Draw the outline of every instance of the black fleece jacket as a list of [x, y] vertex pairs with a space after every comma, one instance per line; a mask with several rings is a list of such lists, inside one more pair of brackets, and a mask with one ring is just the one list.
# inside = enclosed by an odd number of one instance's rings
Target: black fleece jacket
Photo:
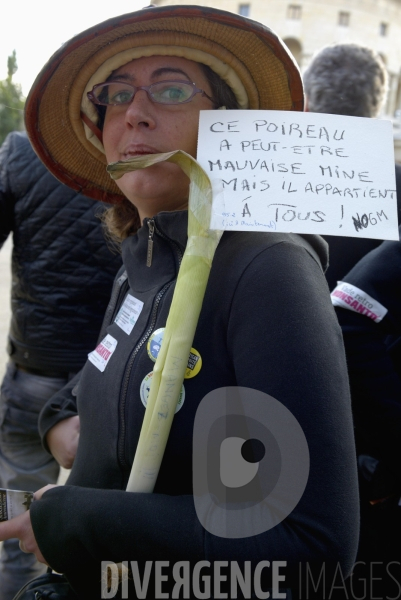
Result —
[[[146, 351], [146, 343], [153, 330], [165, 326], [175, 284], [179, 262], [186, 243], [187, 212], [161, 213], [154, 218], [155, 227], [152, 268], [145, 266], [149, 232], [146, 222], [136, 235], [123, 241], [123, 260], [129, 278], [119, 277], [103, 331], [118, 342], [103, 373], [88, 360], [81, 374], [77, 392], [78, 410], [81, 420], [81, 434], [77, 456], [67, 486], [48, 491], [31, 509], [33, 528], [42, 553], [53, 568], [65, 574], [81, 598], [99, 598], [100, 561], [190, 560], [235, 560], [240, 561], [283, 560], [295, 570], [299, 562], [338, 564], [347, 574], [355, 558], [358, 534], [358, 508], [355, 455], [348, 383], [341, 333], [331, 303], [321, 264], [326, 262], [326, 246], [319, 236], [301, 236], [289, 234], [225, 232], [216, 251], [193, 344], [204, 360], [199, 375], [184, 381], [186, 401], [175, 416], [163, 461], [153, 494], [125, 492], [144, 414], [139, 385], [154, 366]], [[209, 534], [197, 520], [192, 493], [192, 435], [195, 412], [206, 393], [224, 386], [242, 386], [264, 391], [279, 401], [297, 418], [305, 434], [310, 451], [310, 474], [304, 494], [293, 512], [277, 526], [257, 536], [240, 539], [226, 539]], [[51, 424], [74, 413], [74, 399], [70, 392], [76, 381], [53, 398], [42, 413], [41, 428], [44, 435]], [[128, 291], [145, 304], [129, 336], [115, 321], [117, 311]]]
[[97, 338], [115, 275], [121, 265], [121, 255], [113, 254], [107, 246], [97, 213], [104, 210], [100, 204], [75, 192], [55, 179], [35, 154], [25, 133], [14, 132], [8, 135], [0, 150], [0, 247], [12, 231], [13, 237], [11, 305], [12, 311], [8, 351], [13, 361], [24, 366], [47, 371], [70, 372], [78, 371], [84, 363]]

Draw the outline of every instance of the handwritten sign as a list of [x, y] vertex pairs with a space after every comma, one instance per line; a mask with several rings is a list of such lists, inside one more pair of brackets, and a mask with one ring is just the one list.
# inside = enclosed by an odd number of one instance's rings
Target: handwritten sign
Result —
[[211, 229], [255, 231], [272, 231], [334, 235], [399, 240], [392, 126], [390, 121], [324, 114], [276, 111], [220, 111], [201, 111], [200, 118], [197, 159], [212, 181], [213, 191], [213, 205]]

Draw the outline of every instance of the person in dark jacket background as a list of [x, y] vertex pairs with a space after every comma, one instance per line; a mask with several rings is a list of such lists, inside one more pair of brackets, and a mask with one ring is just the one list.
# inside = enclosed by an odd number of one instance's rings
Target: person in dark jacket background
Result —
[[[388, 78], [385, 66], [379, 55], [369, 48], [353, 43], [342, 43], [325, 47], [318, 52], [304, 73], [304, 81], [306, 97], [306, 110], [310, 112], [344, 115], [371, 118], [377, 117], [383, 106], [387, 92]], [[329, 266], [326, 272], [326, 277], [330, 290], [334, 289], [338, 281], [368, 252], [380, 245], [381, 240], [374, 239], [334, 236], [323, 236], [329, 245]], [[401, 222], [401, 165], [395, 164], [398, 213], [398, 221]]]
[[[8, 338], [9, 365], [1, 387], [0, 414], [0, 487], [32, 491], [57, 480], [60, 465], [42, 448], [37, 428], [38, 415], [46, 401], [57, 391], [82, 367], [88, 354], [95, 346], [114, 276], [121, 264], [121, 257], [107, 247], [99, 217], [100, 207], [98, 203], [79, 194], [56, 180], [36, 155], [25, 133], [13, 132], [7, 137], [0, 150], [0, 246], [13, 232], [11, 310], [12, 314]], [[0, 561], [0, 600], [11, 600], [24, 583], [45, 569], [32, 554], [21, 553], [17, 540], [4, 541]], [[77, 416], [70, 432], [77, 442], [79, 434], [79, 421]], [[62, 465], [68, 467], [68, 460]]]
[[[400, 540], [401, 526], [401, 469], [401, 245], [401, 241], [386, 241], [363, 257], [345, 277], [332, 293], [332, 298], [343, 333], [349, 370], [358, 459], [361, 507], [361, 536], [358, 560], [363, 561], [373, 561], [386, 565], [394, 561], [400, 565], [401, 559]], [[394, 597], [397, 587], [387, 574], [387, 593], [384, 597]]]

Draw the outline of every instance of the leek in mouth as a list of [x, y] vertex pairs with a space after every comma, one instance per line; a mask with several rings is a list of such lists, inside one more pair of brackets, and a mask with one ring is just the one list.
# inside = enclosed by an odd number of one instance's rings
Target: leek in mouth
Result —
[[168, 153], [139, 156], [108, 165], [107, 170], [113, 179], [118, 179], [128, 172], [148, 167], [160, 162], [166, 161], [178, 164], [190, 180], [188, 215], [188, 241], [179, 272], [160, 351], [155, 364], [145, 415], [128, 484], [127, 491], [138, 492], [153, 492], [170, 431], [198, 321], [214, 254], [223, 231], [209, 230], [212, 205], [212, 190], [211, 183], [207, 175], [193, 157], [180, 150]]

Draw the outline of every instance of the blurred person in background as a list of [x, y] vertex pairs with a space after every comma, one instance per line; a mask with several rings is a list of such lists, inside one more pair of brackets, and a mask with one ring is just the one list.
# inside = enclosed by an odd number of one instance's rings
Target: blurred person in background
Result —
[[384, 568], [391, 564], [398, 564], [398, 569], [391, 575], [400, 581], [401, 549], [400, 545], [401, 523], [401, 298], [401, 241], [386, 241], [362, 258], [343, 279], [332, 293], [332, 298], [343, 333], [349, 372], [357, 449], [361, 510], [361, 535], [357, 560], [379, 565], [376, 575], [383, 578], [386, 594], [380, 596], [377, 583], [375, 597], [398, 597], [395, 593], [401, 591]]
[[[11, 306], [12, 314], [8, 338], [9, 363], [1, 388], [0, 411], [0, 488], [34, 491], [46, 484], [57, 482], [60, 464], [43, 449], [38, 431], [38, 416], [44, 404], [57, 391], [81, 368], [96, 343], [114, 277], [121, 264], [121, 256], [108, 248], [103, 233], [97, 202], [85, 197], [56, 180], [45, 167], [32, 148], [25, 132], [12, 132], [5, 140], [0, 150], [0, 247], [13, 232]], [[0, 559], [0, 600], [11, 600], [24, 583], [45, 570], [45, 566], [37, 562], [34, 555], [21, 552], [18, 539], [4, 541]], [[71, 422], [70, 437], [78, 444], [80, 419], [76, 416]], [[54, 453], [62, 466], [71, 467], [69, 456]]]
[[[379, 55], [369, 48], [352, 43], [342, 43], [325, 47], [317, 53], [303, 75], [306, 97], [305, 110], [311, 112], [344, 115], [369, 118], [378, 117], [386, 99], [388, 83], [388, 75], [384, 64]], [[331, 291], [348, 271], [368, 252], [381, 244], [381, 240], [365, 238], [361, 239], [337, 236], [323, 236], [329, 245], [329, 266], [325, 274]], [[401, 221], [401, 165], [395, 164], [396, 185], [397, 189], [398, 220]]]

